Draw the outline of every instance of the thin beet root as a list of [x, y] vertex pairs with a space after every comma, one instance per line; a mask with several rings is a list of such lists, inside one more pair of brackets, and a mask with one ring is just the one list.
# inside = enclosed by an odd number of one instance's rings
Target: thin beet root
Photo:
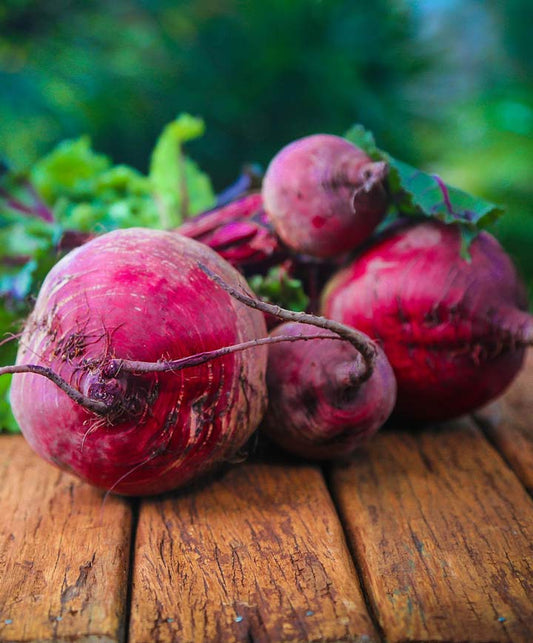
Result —
[[[225, 290], [244, 304], [287, 321], [271, 333], [271, 338], [286, 341], [290, 335], [300, 340], [308, 336], [316, 339], [317, 328], [324, 342], [299, 342], [280, 348], [279, 341], [270, 346], [267, 373], [269, 405], [261, 427], [274, 441], [287, 450], [300, 456], [318, 459], [328, 459], [346, 456], [372, 436], [390, 416], [396, 402], [396, 383], [392, 369], [382, 350], [367, 336], [355, 329], [322, 317], [285, 310], [253, 298], [224, 282], [208, 268], [202, 265], [201, 269]], [[345, 341], [332, 343], [332, 331]]]
[[222, 279], [207, 266], [200, 263], [199, 268], [216, 283], [233, 297], [247, 306], [283, 320], [317, 327], [334, 333], [351, 344], [363, 358], [364, 366], [358, 377], [361, 382], [371, 377], [375, 365], [378, 349], [376, 345], [368, 336], [354, 328], [327, 318], [306, 313], [290, 311], [249, 296], [245, 292], [238, 290]]
[[260, 346], [304, 340], [324, 339], [343, 340], [339, 335], [312, 334], [299, 336], [291, 335], [260, 338], [214, 350], [191, 355], [176, 360], [151, 362], [120, 359], [96, 360], [87, 361], [80, 368], [89, 372], [97, 372], [96, 382], [89, 386], [93, 396], [84, 395], [56, 373], [50, 368], [34, 364], [11, 365], [0, 367], [0, 375], [30, 373], [42, 376], [53, 382], [75, 402], [80, 406], [91, 412], [108, 419], [110, 425], [122, 416], [132, 414], [132, 410], [125, 407], [123, 397], [126, 390], [110, 380], [117, 380], [120, 374], [127, 373], [138, 375], [153, 373], [176, 373], [186, 368], [191, 368], [228, 355]]
[[398, 382], [397, 414], [419, 420], [443, 420], [475, 410], [501, 394], [519, 372], [524, 358], [525, 348], [533, 341], [533, 318], [527, 310], [526, 292], [510, 259], [495, 239], [483, 231], [471, 242], [469, 260], [461, 256], [462, 239], [459, 227], [432, 221], [407, 223], [384, 234], [355, 258], [353, 262], [332, 278], [323, 293], [322, 314], [362, 330], [381, 344], [393, 368]]
[[16, 365], [0, 367], [0, 376], [6, 374], [12, 374], [33, 373], [44, 377], [50, 380], [71, 398], [75, 402], [87, 410], [99, 415], [106, 415], [109, 408], [105, 402], [88, 397], [72, 386], [68, 382], [58, 375], [50, 368], [36, 364], [20, 364]]

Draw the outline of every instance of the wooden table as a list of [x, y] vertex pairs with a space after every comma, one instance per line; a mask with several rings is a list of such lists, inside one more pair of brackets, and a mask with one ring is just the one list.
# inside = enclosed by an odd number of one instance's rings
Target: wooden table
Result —
[[533, 641], [533, 451], [533, 353], [523, 373], [504, 398], [477, 416], [422, 430], [407, 425], [387, 428], [346, 464], [328, 467], [253, 457], [195, 488], [158, 499], [136, 501], [107, 496], [50, 467], [32, 454], [20, 436], [0, 436], [0, 641], [126, 641], [132, 643], [164, 641], [396, 641], [506, 641], [514, 643]]

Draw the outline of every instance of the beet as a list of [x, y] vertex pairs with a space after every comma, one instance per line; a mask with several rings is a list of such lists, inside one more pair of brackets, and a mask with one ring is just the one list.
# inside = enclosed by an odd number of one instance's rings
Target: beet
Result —
[[[192, 355], [210, 353], [224, 347], [253, 340], [267, 334], [262, 313], [243, 306], [213, 282], [199, 266], [200, 262], [225, 280], [247, 291], [246, 283], [236, 270], [206, 246], [175, 233], [143, 229], [130, 229], [107, 233], [70, 252], [48, 273], [21, 338], [17, 361], [18, 368], [33, 364], [35, 373], [14, 374], [11, 392], [12, 409], [22, 431], [32, 448], [48, 461], [101, 488], [128, 495], [153, 494], [179, 487], [203, 474], [234, 455], [244, 445], [261, 420], [266, 406], [266, 346], [222, 356], [212, 360], [200, 360], [184, 371], [170, 368], [152, 373], [146, 365], [164, 369], [168, 362]], [[44, 370], [55, 373], [56, 381], [41, 377]]]
[[523, 364], [525, 348], [532, 339], [532, 318], [527, 311], [526, 292], [511, 261], [494, 237], [483, 231], [473, 241], [469, 249], [470, 258], [462, 257], [462, 234], [456, 225], [445, 225], [435, 221], [407, 223], [383, 235], [359, 254], [354, 261], [330, 280], [323, 294], [322, 314], [362, 330], [381, 344], [394, 370], [398, 384], [397, 413], [419, 420], [442, 420], [470, 412], [498, 396], [511, 383]]
[[[362, 357], [354, 347], [346, 342], [324, 339], [319, 341], [299, 342], [288, 344], [274, 344], [269, 346], [267, 377], [269, 404], [261, 429], [286, 450], [299, 456], [316, 459], [344, 458], [370, 438], [385, 422], [392, 412], [396, 398], [396, 384], [393, 372], [382, 350], [378, 350], [372, 375], [361, 382]], [[279, 326], [271, 333], [271, 337], [294, 335], [298, 336], [316, 334], [317, 329], [290, 321]], [[317, 331], [326, 336], [327, 331]]]
[[336, 257], [354, 248], [367, 239], [384, 217], [388, 204], [388, 199], [384, 184], [388, 168], [385, 162], [373, 162], [362, 150], [343, 138], [325, 134], [317, 134], [296, 140], [285, 147], [271, 160], [264, 177], [262, 189], [265, 211], [281, 240], [294, 251], [320, 258]]

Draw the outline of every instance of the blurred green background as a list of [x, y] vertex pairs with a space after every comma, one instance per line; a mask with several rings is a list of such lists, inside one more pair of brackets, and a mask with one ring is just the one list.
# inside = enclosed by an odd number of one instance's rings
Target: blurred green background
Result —
[[507, 213], [495, 230], [529, 280], [533, 282], [533, 185], [531, 168], [533, 155], [533, 48], [532, 44], [533, 4], [530, 0], [420, 0], [376, 0], [367, 3], [350, 0], [189, 0], [124, 0], [83, 2], [74, 0], [4, 0], [0, 5], [0, 151], [15, 165], [28, 165], [62, 139], [88, 133], [95, 149], [110, 155], [114, 160], [146, 171], [151, 149], [163, 126], [183, 110], [205, 118], [207, 134], [188, 148], [219, 190], [236, 178], [245, 162], [257, 162], [265, 166], [279, 148], [296, 137], [319, 131], [341, 134], [356, 121], [374, 131], [379, 146], [397, 157], [427, 170], [439, 172], [450, 183], [506, 206]]

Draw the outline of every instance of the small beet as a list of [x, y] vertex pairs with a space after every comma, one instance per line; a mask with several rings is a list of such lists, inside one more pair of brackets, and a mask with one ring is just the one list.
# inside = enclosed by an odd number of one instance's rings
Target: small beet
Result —
[[[344, 457], [369, 439], [385, 422], [392, 412], [396, 398], [396, 384], [393, 372], [382, 350], [378, 349], [372, 374], [362, 382], [361, 376], [363, 364], [361, 356], [351, 344], [330, 339], [323, 339], [289, 344], [273, 344], [269, 346], [267, 377], [269, 404], [261, 429], [287, 451], [303, 457], [315, 459], [330, 459]], [[293, 322], [280, 325], [271, 333], [271, 337], [316, 334], [318, 329]], [[327, 330], [318, 331], [326, 336]]]
[[531, 343], [533, 335], [532, 317], [527, 311], [526, 293], [511, 260], [493, 236], [485, 232], [479, 233], [469, 248], [470, 258], [463, 258], [461, 232], [457, 226], [428, 221], [407, 223], [386, 233], [360, 253], [353, 262], [330, 280], [323, 294], [322, 314], [362, 330], [381, 344], [394, 370], [398, 384], [397, 413], [414, 419], [439, 421], [472, 411], [498, 396], [511, 382], [521, 368], [526, 346]]
[[384, 184], [388, 168], [385, 162], [372, 162], [365, 152], [343, 138], [326, 134], [317, 134], [296, 140], [285, 147], [273, 158], [267, 169], [263, 182], [262, 192], [268, 217], [283, 242], [296, 252], [322, 258], [338, 256], [358, 246], [368, 238], [384, 217], [388, 204], [388, 199]]

